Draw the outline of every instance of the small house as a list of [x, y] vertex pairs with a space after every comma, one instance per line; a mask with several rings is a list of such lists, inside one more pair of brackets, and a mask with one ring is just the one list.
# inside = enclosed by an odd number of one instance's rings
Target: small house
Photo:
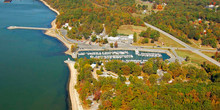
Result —
[[96, 64], [91, 64], [93, 65], [89, 65], [94, 69], [96, 66]]

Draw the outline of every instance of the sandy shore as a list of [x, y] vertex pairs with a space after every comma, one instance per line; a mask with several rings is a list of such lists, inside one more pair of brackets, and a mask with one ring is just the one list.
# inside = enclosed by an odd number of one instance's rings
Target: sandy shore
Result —
[[[51, 26], [52, 26], [49, 31], [48, 29], [45, 33], [46, 35], [54, 37], [61, 41], [68, 49], [65, 53], [72, 56], [71, 48], [71, 44], [72, 46], [73, 44], [66, 40], [59, 32], [57, 28], [56, 21], [56, 19], [55, 19], [51, 22]], [[58, 15], [60, 15], [60, 13], [55, 9], [51, 7], [48, 3], [43, 0], [39, 0], [44, 4], [50, 9], [56, 13]]]
[[56, 15], [60, 15], [59, 11], [58, 11], [50, 6], [48, 3], [43, 0], [39, 0], [43, 3], [45, 4], [43, 5], [45, 5], [50, 9], [56, 13], [58, 14]]
[[74, 67], [75, 62], [70, 60], [66, 60], [65, 63], [67, 63], [68, 66], [70, 71], [69, 86], [68, 84], [69, 89], [70, 97], [71, 106], [72, 110], [83, 110], [83, 108], [81, 104], [79, 99], [79, 95], [75, 88], [74, 88], [77, 83], [77, 71]]
[[[70, 71], [70, 74], [68, 87], [70, 100], [71, 104], [71, 107], [69, 107], [73, 110], [83, 110], [83, 108], [81, 104], [80, 105], [79, 95], [75, 88], [74, 88], [77, 83], [77, 71], [74, 67], [75, 62], [69, 60], [64, 62], [67, 63], [68, 66]], [[68, 49], [65, 53], [71, 55], [72, 57], [71, 47], [72, 43], [68, 42], [59, 32], [56, 25], [56, 19], [51, 22], [51, 27], [52, 25], [51, 29], [46, 31], [45, 33], [46, 35], [54, 37], [61, 41]], [[39, 0], [43, 3], [50, 9], [59, 15], [60, 14], [57, 10], [53, 8], [43, 0]]]

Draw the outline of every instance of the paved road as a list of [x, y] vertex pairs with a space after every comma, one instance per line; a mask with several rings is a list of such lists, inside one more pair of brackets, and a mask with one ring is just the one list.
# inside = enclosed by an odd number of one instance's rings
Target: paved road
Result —
[[174, 48], [171, 48], [171, 50], [175, 56], [177, 60], [178, 60], [181, 65], [182, 63], [185, 59], [181, 57], [179, 57]]
[[145, 23], [145, 25], [153, 29], [158, 31], [163, 34], [177, 42], [185, 47], [189, 50], [197, 54], [211, 62], [216, 65], [220, 67], [220, 63], [217, 61], [207, 56], [199, 51], [199, 49], [192, 48], [192, 47], [180, 40], [169, 34], [158, 28], [147, 23]]
[[[169, 34], [156, 27], [153, 26], [147, 23], [144, 24], [149, 27], [150, 27], [155, 30], [156, 30], [172, 39], [185, 47], [189, 50], [203, 57], [213, 63], [220, 67], [220, 63], [213, 59], [200, 52], [201, 51], [216, 52], [212, 50], [202, 50], [193, 48], [180, 40]], [[76, 40], [73, 40], [66, 37], [67, 33], [67, 31], [62, 29], [60, 29], [61, 34], [63, 35], [66, 40], [72, 43], [78, 43], [79, 47], [83, 49], [85, 48], [86, 49], [101, 49], [103, 48], [97, 45], [91, 45], [87, 44], [84, 42]], [[48, 30], [48, 28], [43, 28], [27, 27], [21, 27], [15, 26], [11, 26], [7, 28], [10, 29], [26, 29], [43, 30]], [[140, 48], [145, 46], [137, 47], [129, 45], [129, 42], [128, 44], [124, 43], [118, 43], [120, 48], [129, 48], [127, 49], [136, 48]], [[109, 45], [105, 45], [104, 47], [106, 48], [110, 48]], [[61, 39], [62, 40], [64, 39], [57, 34]], [[165, 47], [168, 48], [170, 47]], [[175, 48], [170, 48], [173, 49]], [[185, 48], [180, 48], [183, 49]], [[164, 48], [163, 46], [162, 48]]]

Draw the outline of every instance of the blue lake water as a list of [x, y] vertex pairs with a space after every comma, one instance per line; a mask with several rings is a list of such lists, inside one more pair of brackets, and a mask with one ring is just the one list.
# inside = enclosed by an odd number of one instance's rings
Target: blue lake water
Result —
[[68, 93], [66, 89], [69, 73], [68, 67], [66, 65], [63, 61], [69, 57], [64, 54], [66, 47], [60, 42], [56, 39], [43, 34], [43, 31], [33, 30], [7, 30], [6, 28], [11, 25], [20, 26], [49, 27], [52, 20], [55, 19], [56, 14], [50, 10], [40, 2], [35, 0], [13, 0], [12, 3], [3, 4], [3, 0], [0, 0], [0, 110], [64, 110], [68, 109], [67, 102], [68, 102], [67, 97]]

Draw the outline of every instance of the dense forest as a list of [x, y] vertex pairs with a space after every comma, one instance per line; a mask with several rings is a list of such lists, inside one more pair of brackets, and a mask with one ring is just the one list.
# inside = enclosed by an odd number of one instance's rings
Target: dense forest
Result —
[[117, 35], [117, 30], [120, 25], [126, 24], [139, 25], [143, 24], [142, 20], [139, 18], [132, 17], [131, 13], [135, 12], [136, 8], [135, 4], [135, 0], [113, 0], [115, 1], [109, 0], [44, 0], [46, 1], [60, 12], [60, 14], [57, 18], [57, 19], [56, 23], [58, 28], [59, 28], [66, 23], [70, 23], [68, 24], [74, 28], [68, 32], [68, 36], [75, 39], [81, 39], [83, 36], [86, 40], [93, 31], [95, 31], [97, 35], [103, 31], [103, 24], [105, 24], [106, 32], [108, 34], [111, 36], [113, 35]]
[[[89, 107], [94, 100], [100, 103], [99, 108], [105, 110], [113, 109], [132, 110], [136, 109], [140, 110], [149, 109], [186, 110], [220, 110], [220, 104], [219, 100], [220, 96], [219, 90], [220, 92], [220, 68], [214, 65], [206, 64], [205, 62], [202, 66], [184, 65], [180, 65], [178, 62], [170, 63], [159, 58], [153, 58], [148, 61], [142, 65], [137, 64], [133, 62], [125, 63], [121, 61], [117, 60], [113, 60], [106, 62], [105, 60], [95, 59], [78, 59], [76, 62], [75, 67], [79, 73], [78, 78], [78, 82], [76, 88], [84, 105]], [[93, 69], [90, 65], [96, 62], [96, 73], [100, 75], [104, 71], [112, 72], [118, 75], [118, 78], [108, 77], [100, 77], [96, 79], [92, 76]], [[161, 77], [156, 74], [158, 69], [167, 72]], [[172, 79], [173, 83], [167, 83]], [[126, 84], [127, 80], [129, 80], [130, 84]], [[87, 98], [92, 96], [92, 99]], [[144, 78], [137, 78], [141, 76]], [[104, 66], [101, 65], [104, 63]]]
[[89, 37], [93, 31], [97, 34], [100, 34], [103, 30], [103, 24], [105, 24], [106, 32], [109, 36], [114, 36], [118, 35], [117, 30], [121, 25], [140, 25], [144, 26], [143, 21], [147, 22], [173, 35], [183, 41], [187, 43], [191, 43], [189, 39], [201, 40], [202, 45], [208, 45], [216, 48], [220, 40], [220, 11], [216, 11], [217, 9], [209, 9], [204, 7], [208, 6], [211, 1], [211, 4], [219, 5], [219, 1], [212, 2], [212, 0], [141, 0], [144, 1], [155, 1], [154, 6], [155, 9], [157, 4], [168, 3], [163, 11], [153, 11], [151, 15], [145, 17], [144, 20], [138, 17], [132, 16], [132, 13], [140, 12], [140, 9], [136, 3], [136, 0], [73, 0], [44, 0], [46, 1], [55, 8], [61, 13], [57, 18], [56, 24], [58, 28], [67, 23], [73, 28], [68, 32], [68, 37], [75, 39], [89, 38]]
[[[219, 5], [219, 0], [215, 0], [213, 3], [212, 0], [168, 0], [164, 1], [159, 0], [155, 0], [157, 4], [161, 4], [162, 2], [166, 2], [167, 4], [166, 8], [162, 11], [160, 11], [144, 18], [144, 22], [145, 21], [153, 25], [158, 27], [163, 30], [173, 35], [183, 41], [187, 43], [191, 43], [188, 39], [202, 40], [202, 45], [209, 45], [215, 48], [219, 42], [220, 38], [220, 8], [216, 9], [204, 8], [207, 6], [211, 4]], [[149, 1], [153, 1], [154, 0], [149, 0]], [[206, 32], [203, 31], [205, 30]]]

